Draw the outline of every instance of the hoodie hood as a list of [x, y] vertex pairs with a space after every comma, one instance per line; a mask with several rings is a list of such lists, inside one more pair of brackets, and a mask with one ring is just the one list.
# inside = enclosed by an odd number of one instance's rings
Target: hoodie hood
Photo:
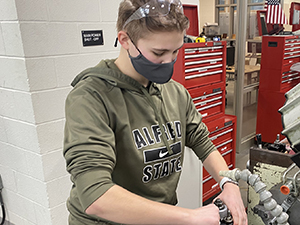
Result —
[[[141, 92], [144, 87], [138, 82], [129, 76], [126, 75], [122, 73], [116, 65], [115, 62], [116, 59], [110, 60], [112, 59], [108, 60], [103, 60], [97, 65], [95, 67], [89, 68], [83, 71], [75, 77], [71, 84], [74, 87], [82, 80], [86, 79], [88, 77], [97, 77], [104, 80], [114, 86], [124, 89], [126, 89], [134, 91]], [[161, 91], [161, 85], [153, 83], [151, 83], [149, 89], [150, 94], [159, 94]]]

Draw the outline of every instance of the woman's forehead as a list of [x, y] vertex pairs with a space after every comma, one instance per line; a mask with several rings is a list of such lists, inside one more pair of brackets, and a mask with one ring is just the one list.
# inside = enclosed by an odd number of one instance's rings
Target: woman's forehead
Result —
[[150, 45], [152, 45], [153, 48], [160, 48], [160, 49], [164, 48], [168, 49], [171, 48], [167, 46], [170, 46], [179, 45], [178, 48], [182, 45], [184, 37], [184, 32], [177, 31], [174, 31], [170, 32], [151, 32], [138, 40], [138, 43]]

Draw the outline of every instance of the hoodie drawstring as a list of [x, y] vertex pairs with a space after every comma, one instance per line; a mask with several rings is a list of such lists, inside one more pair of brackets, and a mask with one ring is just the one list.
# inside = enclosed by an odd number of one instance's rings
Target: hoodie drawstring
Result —
[[141, 88], [143, 93], [144, 93], [147, 98], [148, 99], [150, 104], [154, 111], [154, 112], [159, 124], [159, 127], [162, 133], [162, 138], [165, 144], [169, 154], [172, 155], [173, 153], [172, 149], [171, 149], [167, 140], [167, 139], [166, 135], [164, 131], [165, 131], [163, 127], [161, 118], [158, 114], [157, 108], [156, 107], [153, 101], [151, 96], [145, 88]]

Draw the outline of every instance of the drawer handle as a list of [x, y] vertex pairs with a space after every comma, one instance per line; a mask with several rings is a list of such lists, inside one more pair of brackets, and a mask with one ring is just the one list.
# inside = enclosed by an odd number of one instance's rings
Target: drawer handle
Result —
[[212, 75], [220, 73], [224, 72], [222, 71], [224, 70], [219, 70], [217, 71], [205, 73], [194, 75], [190, 75], [185, 77], [186, 81], [187, 80], [195, 78], [203, 77], [208, 75]]
[[228, 130], [219, 134], [212, 137], [209, 139], [213, 140], [217, 139], [219, 137], [224, 135], [233, 131], [232, 127], [231, 129]]
[[201, 99], [205, 99], [212, 96], [222, 94], [222, 91], [218, 92], [212, 93], [211, 94], [205, 95], [205, 92], [203, 96], [198, 97], [191, 99], [194, 101]]
[[233, 139], [231, 139], [223, 143], [218, 146], [215, 147], [218, 148], [219, 148], [233, 141]]
[[218, 97], [212, 99], [208, 99], [208, 100], [196, 103], [194, 104], [197, 106], [201, 105], [202, 106], [214, 101], [222, 99], [222, 96]]
[[208, 109], [222, 104], [222, 102], [219, 102], [214, 104], [198, 109], [198, 112], [200, 112], [200, 111]]

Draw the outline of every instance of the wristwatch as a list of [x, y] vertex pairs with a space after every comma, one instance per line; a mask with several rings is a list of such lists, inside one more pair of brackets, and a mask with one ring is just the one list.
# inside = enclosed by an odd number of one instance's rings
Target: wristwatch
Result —
[[221, 180], [219, 185], [222, 191], [223, 191], [223, 187], [225, 183], [230, 182], [228, 183], [232, 183], [238, 186], [238, 182], [230, 178], [226, 177], [223, 177], [225, 178], [221, 178], [223, 179]]

